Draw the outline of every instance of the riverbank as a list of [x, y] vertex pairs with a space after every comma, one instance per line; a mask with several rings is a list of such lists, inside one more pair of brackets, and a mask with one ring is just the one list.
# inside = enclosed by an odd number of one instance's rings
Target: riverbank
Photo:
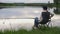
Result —
[[39, 29], [35, 29], [34, 31], [34, 29], [30, 31], [23, 30], [13, 31], [6, 30], [3, 32], [0, 31], [0, 34], [60, 34], [60, 27], [51, 27], [53, 28], [49, 28]]

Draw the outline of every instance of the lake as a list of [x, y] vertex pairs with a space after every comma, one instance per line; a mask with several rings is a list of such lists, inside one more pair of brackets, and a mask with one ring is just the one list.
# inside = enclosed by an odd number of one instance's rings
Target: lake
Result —
[[[6, 29], [11, 30], [12, 29], [17, 31], [19, 29], [25, 29], [29, 31], [30, 29], [31, 31], [34, 24], [34, 19], [32, 18], [38, 17], [39, 18], [41, 14], [42, 10], [43, 12], [42, 7], [37, 7], [27, 6], [29, 7], [25, 6], [26, 7], [21, 6], [19, 7], [7, 8], [0, 9], [0, 30], [4, 31]], [[50, 11], [48, 8], [48, 12], [49, 11], [52, 13], [55, 15], [54, 16], [51, 20], [53, 20], [51, 22], [53, 27], [56, 26], [60, 26], [60, 20], [59, 22], [60, 18], [60, 15], [57, 15], [53, 13], [55, 12], [53, 12], [54, 10], [54, 8], [50, 9]], [[51, 27], [51, 24], [50, 25]]]

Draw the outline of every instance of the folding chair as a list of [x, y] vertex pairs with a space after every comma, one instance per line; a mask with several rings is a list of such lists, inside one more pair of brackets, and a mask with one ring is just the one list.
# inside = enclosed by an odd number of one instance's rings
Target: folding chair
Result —
[[[44, 27], [49, 27], [50, 22], [51, 24], [51, 19], [49, 19], [49, 21], [47, 23], [43, 24], [42, 25], [39, 21], [38, 27], [41, 28], [41, 26]], [[52, 28], [52, 23], [51, 26]]]

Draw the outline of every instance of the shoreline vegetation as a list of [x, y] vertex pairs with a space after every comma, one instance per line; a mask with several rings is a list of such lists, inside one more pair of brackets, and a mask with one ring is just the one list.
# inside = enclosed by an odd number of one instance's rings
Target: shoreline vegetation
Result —
[[[44, 6], [45, 5], [49, 7], [56, 7], [57, 5], [53, 3], [0, 3], [0, 6]], [[58, 7], [60, 7], [60, 3], [59, 2]]]
[[0, 34], [60, 34], [60, 27], [51, 27], [53, 28], [48, 28], [38, 29], [34, 29], [29, 31], [22, 29], [21, 29], [17, 31], [14, 31], [10, 30], [12, 31], [6, 30], [4, 32], [0, 31]]

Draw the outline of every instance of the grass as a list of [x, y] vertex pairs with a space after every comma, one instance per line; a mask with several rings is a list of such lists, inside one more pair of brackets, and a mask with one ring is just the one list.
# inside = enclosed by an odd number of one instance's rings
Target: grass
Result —
[[34, 29], [30, 31], [23, 30], [13, 31], [9, 31], [7, 30], [3, 32], [0, 31], [0, 34], [60, 34], [60, 28], [56, 27], [52, 27], [54, 28], [50, 28], [38, 29]]

